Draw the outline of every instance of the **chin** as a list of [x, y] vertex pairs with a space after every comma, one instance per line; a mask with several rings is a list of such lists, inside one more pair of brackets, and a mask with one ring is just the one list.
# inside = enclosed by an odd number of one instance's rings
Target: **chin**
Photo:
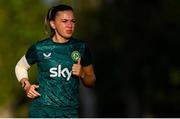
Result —
[[68, 40], [72, 37], [64, 37], [64, 39]]
[[72, 35], [69, 35], [65, 36], [66, 39], [68, 39], [72, 37]]

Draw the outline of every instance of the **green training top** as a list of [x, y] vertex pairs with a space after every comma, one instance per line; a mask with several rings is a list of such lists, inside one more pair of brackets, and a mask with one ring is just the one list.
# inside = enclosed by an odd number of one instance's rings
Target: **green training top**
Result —
[[71, 73], [73, 63], [77, 63], [77, 58], [81, 57], [81, 65], [83, 66], [87, 66], [91, 64], [92, 64], [91, 56], [87, 45], [85, 42], [72, 38], [67, 42], [65, 43], [57, 43], [53, 42], [51, 38], [47, 38], [47, 39], [40, 41], [39, 41], [30, 47], [27, 52], [25, 56], [29, 65], [32, 65], [36, 63], [38, 67], [38, 79], [39, 87], [37, 90], [41, 95], [41, 96], [33, 100], [32, 105], [37, 106], [49, 106], [65, 108], [78, 108], [79, 104], [79, 77], [76, 76]]

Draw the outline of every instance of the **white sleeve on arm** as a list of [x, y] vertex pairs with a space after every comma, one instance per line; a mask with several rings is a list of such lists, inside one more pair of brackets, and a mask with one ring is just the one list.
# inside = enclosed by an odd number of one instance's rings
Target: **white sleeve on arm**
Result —
[[30, 67], [30, 66], [27, 61], [25, 55], [19, 60], [19, 61], [16, 65], [15, 69], [15, 73], [18, 80], [20, 82], [21, 79], [24, 78], [28, 78], [28, 72], [27, 71]]

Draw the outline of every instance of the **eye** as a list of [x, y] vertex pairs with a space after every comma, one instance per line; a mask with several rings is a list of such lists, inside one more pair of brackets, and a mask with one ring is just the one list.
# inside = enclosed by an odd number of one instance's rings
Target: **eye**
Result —
[[74, 19], [70, 22], [76, 23], [76, 20]]
[[62, 20], [63, 23], [65, 23], [69, 20], [64, 20], [66, 19]]

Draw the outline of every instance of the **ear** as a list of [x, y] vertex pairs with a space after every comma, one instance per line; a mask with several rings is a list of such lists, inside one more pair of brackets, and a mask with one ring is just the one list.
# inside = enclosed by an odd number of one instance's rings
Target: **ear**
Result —
[[55, 26], [54, 21], [50, 21], [50, 25], [54, 30], [55, 28]]

